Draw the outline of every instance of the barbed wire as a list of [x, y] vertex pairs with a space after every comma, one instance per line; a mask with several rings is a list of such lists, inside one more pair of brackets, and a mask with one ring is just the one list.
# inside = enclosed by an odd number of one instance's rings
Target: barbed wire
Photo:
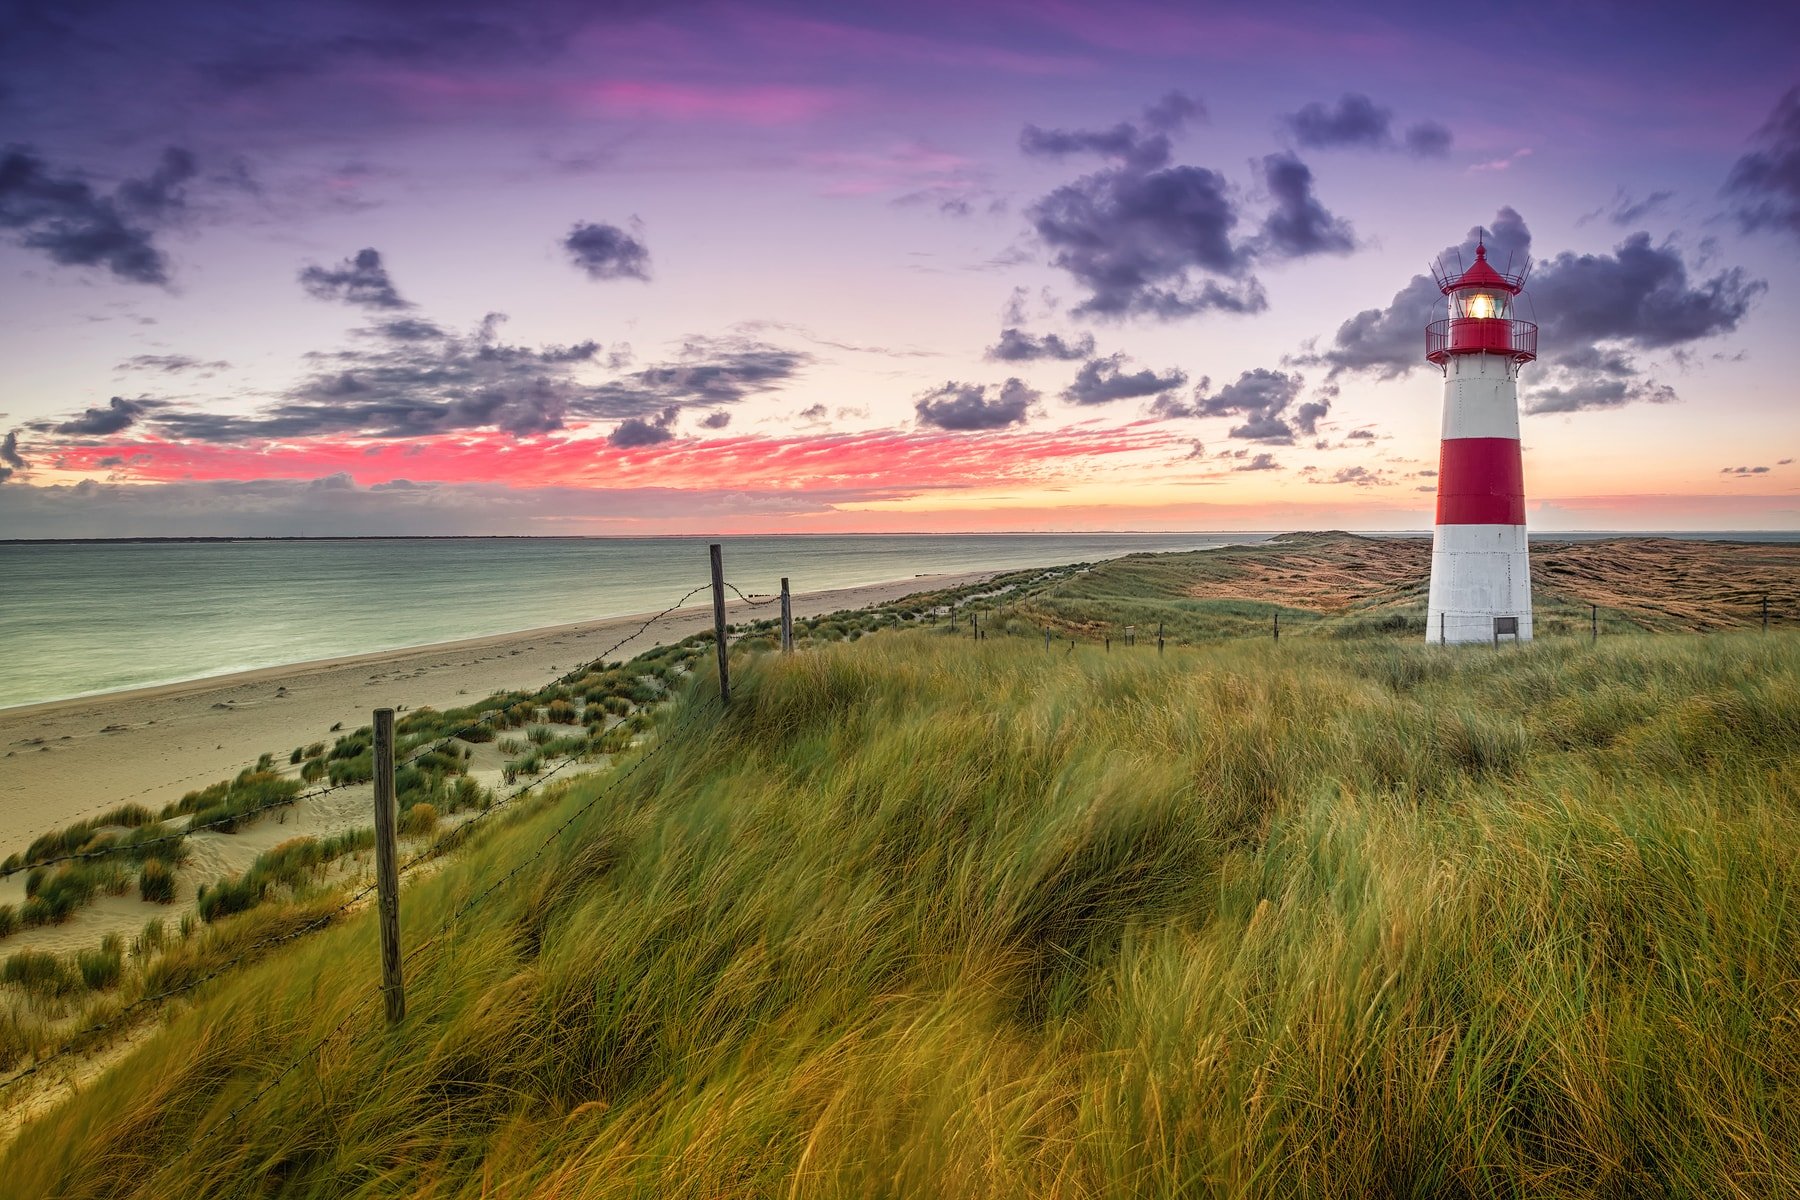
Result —
[[[512, 869], [456, 908], [436, 933], [419, 944], [403, 958], [403, 964], [412, 961], [427, 950], [444, 942], [457, 921], [508, 883], [552, 846], [564, 832], [669, 745], [713, 707], [711, 701], [696, 707], [623, 771], [577, 808], [543, 840], [533, 852], [514, 865]], [[227, 1128], [277, 1086], [302, 1063], [316, 1056], [330, 1040], [343, 1030], [382, 991], [379, 987], [355, 1004], [340, 1022], [311, 1043], [249, 1097], [230, 1112], [222, 1126]], [[509, 800], [548, 780], [546, 775], [519, 789]]]
[[[9, 869], [0, 869], [0, 878], [6, 878], [21, 871], [139, 851], [146, 847], [180, 842], [193, 834], [243, 821], [276, 808], [286, 807], [353, 787], [365, 786], [369, 780], [344, 782], [252, 807], [230, 815], [154, 838], [116, 843], [90, 850], [24, 861]], [[710, 587], [710, 583], [703, 583], [689, 591], [673, 604], [650, 617], [600, 654], [554, 680], [552, 684], [572, 682], [646, 631], [653, 625], [685, 605], [691, 598]], [[459, 728], [440, 735], [431, 735], [426, 744], [396, 763], [396, 771], [442, 750], [452, 742], [496, 719], [509, 706], [498, 706]], [[210, 772], [201, 771], [173, 782], [182, 782]], [[139, 795], [173, 784], [160, 784], [135, 794]]]
[[754, 593], [746, 594], [735, 585], [728, 581], [723, 585], [736, 594], [741, 601], [748, 606], [754, 608], [762, 607], [775, 603], [779, 600], [779, 596], [766, 596], [761, 599], [753, 599]]

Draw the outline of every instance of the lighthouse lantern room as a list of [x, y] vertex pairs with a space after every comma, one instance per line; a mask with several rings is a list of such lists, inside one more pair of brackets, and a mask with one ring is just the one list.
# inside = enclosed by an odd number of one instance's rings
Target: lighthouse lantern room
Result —
[[1514, 302], [1523, 289], [1529, 264], [1516, 274], [1491, 266], [1482, 237], [1472, 266], [1453, 275], [1438, 264], [1433, 273], [1448, 302], [1448, 316], [1427, 326], [1427, 359], [1442, 369], [1446, 381], [1426, 639], [1428, 643], [1487, 643], [1505, 635], [1528, 641], [1532, 634], [1532, 614], [1517, 395], [1518, 370], [1537, 357], [1537, 325], [1513, 317]]

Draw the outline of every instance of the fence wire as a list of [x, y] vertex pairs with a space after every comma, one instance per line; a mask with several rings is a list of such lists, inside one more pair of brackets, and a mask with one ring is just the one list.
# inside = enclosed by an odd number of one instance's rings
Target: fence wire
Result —
[[[604, 786], [560, 823], [534, 850], [488, 886], [455, 908], [437, 932], [414, 948], [403, 958], [403, 964], [411, 963], [428, 950], [441, 945], [449, 938], [458, 920], [508, 884], [546, 852], [578, 820], [614, 792], [681, 735], [718, 706], [715, 700], [698, 703], [685, 717]], [[229, 1128], [303, 1063], [313, 1058], [371, 1003], [383, 994], [379, 986], [355, 1003], [340, 1022], [302, 1050], [248, 1098], [233, 1109], [216, 1132]], [[518, 790], [508, 801], [548, 780], [548, 774]], [[407, 870], [427, 857], [423, 854], [408, 864]]]
[[[263, 813], [364, 785], [369, 781], [344, 782], [306, 791], [154, 838], [121, 842], [89, 850], [25, 861], [9, 869], [0, 869], [0, 880], [22, 871], [137, 852], [145, 848], [179, 842], [194, 834], [253, 819]], [[650, 627], [685, 605], [692, 597], [712, 586], [704, 582], [664, 609], [648, 618], [594, 658], [551, 681], [551, 685], [570, 683], [600, 665], [627, 644], [644, 634]], [[397, 771], [446, 748], [453, 742], [495, 720], [505, 708], [495, 708], [449, 733], [439, 735], [394, 764]], [[137, 796], [211, 773], [203, 771], [133, 793]], [[129, 798], [84, 811], [95, 812], [129, 802]], [[57, 831], [53, 829], [33, 837], [32, 841]], [[236, 779], [242, 770], [229, 778]], [[64, 823], [66, 829], [73, 819]]]

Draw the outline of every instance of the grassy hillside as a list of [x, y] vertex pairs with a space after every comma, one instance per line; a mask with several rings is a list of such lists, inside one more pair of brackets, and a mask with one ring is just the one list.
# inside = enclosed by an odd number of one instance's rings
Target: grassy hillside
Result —
[[[1194, 641], [1270, 635], [1277, 617], [1284, 636], [1377, 637], [1424, 634], [1431, 549], [1429, 538], [1374, 537], [1328, 532], [1286, 534], [1258, 544], [1187, 553], [1131, 555], [1042, 585], [1033, 582], [991, 599], [997, 630], [1010, 624], [1021, 634], [1045, 627], [1091, 639], [1120, 638], [1127, 623], [1152, 631], [1160, 620], [1171, 640]], [[1536, 629], [1539, 636], [1589, 633], [1596, 612], [1601, 634], [1638, 630], [1701, 631], [1759, 626], [1764, 595], [1769, 598], [1772, 625], [1793, 625], [1800, 616], [1800, 545], [1702, 542], [1657, 538], [1616, 538], [1581, 542], [1537, 541], [1531, 547]]]
[[373, 923], [365, 915], [219, 982], [76, 1099], [29, 1125], [0, 1162], [8, 1196], [1455, 1196], [1792, 1195], [1800, 1189], [1800, 641], [1788, 634], [1550, 640], [1500, 653], [1311, 637], [1125, 653], [912, 629], [780, 657], [744, 655], [727, 712], [696, 677], [648, 750], [503, 827], [404, 895], [410, 1011], [397, 1030], [381, 1023]]

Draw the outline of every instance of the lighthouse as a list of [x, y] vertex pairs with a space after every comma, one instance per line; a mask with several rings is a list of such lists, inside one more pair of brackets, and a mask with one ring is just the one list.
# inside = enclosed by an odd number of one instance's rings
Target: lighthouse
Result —
[[1426, 638], [1428, 643], [1497, 643], [1502, 637], [1529, 640], [1532, 635], [1532, 612], [1516, 380], [1521, 367], [1537, 358], [1537, 326], [1513, 316], [1513, 302], [1523, 289], [1529, 263], [1516, 274], [1490, 265], [1483, 237], [1478, 243], [1474, 264], [1454, 275], [1438, 264], [1432, 273], [1448, 302], [1448, 316], [1427, 326], [1426, 358], [1444, 372], [1445, 390]]

